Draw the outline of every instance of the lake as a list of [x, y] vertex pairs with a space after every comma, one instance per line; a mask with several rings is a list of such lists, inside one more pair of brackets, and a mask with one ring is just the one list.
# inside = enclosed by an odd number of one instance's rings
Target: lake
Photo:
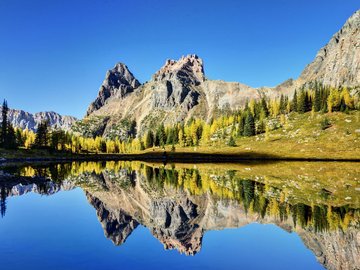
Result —
[[115, 161], [107, 162], [78, 162], [55, 164], [9, 165], [0, 169], [1, 210], [0, 227], [0, 247], [1, 269], [104, 269], [108, 268], [139, 269], [308, 269], [360, 269], [360, 167], [358, 163], [338, 162], [283, 162], [220, 164], [169, 164]]

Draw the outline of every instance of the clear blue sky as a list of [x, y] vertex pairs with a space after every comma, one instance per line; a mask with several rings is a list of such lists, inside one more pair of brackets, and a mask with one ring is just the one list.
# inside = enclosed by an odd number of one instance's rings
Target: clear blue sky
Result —
[[245, 1], [175, 0], [142, 1], [138, 0], [89, 0], [85, 1], [71, 0], [0, 0], [0, 98], [6, 98], [10, 106], [32, 112], [50, 110], [79, 117], [83, 116], [89, 103], [95, 98], [106, 71], [120, 61], [127, 64], [136, 77], [142, 82], [149, 80], [152, 74], [162, 66], [167, 58], [177, 59], [182, 55], [195, 53], [204, 59], [206, 76], [211, 79], [221, 79], [229, 81], [238, 81], [255, 87], [262, 86], [273, 86], [291, 77], [296, 78], [304, 67], [313, 59], [316, 53], [360, 6], [359, 0], [249, 0]]

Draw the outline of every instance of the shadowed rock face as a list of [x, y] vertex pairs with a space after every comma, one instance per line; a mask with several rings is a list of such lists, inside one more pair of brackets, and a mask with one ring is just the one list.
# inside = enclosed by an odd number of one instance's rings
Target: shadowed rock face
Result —
[[197, 206], [187, 198], [183, 200], [176, 201], [166, 198], [152, 202], [150, 206], [150, 214], [152, 221], [157, 226], [150, 227], [151, 233], [163, 243], [166, 249], [172, 249], [177, 248], [181, 253], [194, 254], [201, 250], [202, 230], [199, 225], [193, 222], [198, 215], [196, 210]]
[[139, 223], [131, 218], [132, 217], [127, 214], [120, 209], [117, 211], [111, 211], [107, 210], [102, 202], [88, 193], [86, 195], [90, 204], [96, 209], [97, 215], [102, 226], [106, 237], [112, 240], [115, 245], [119, 245], [123, 244], [132, 232], [138, 225]]
[[[38, 126], [41, 122], [47, 120], [51, 128], [58, 128], [66, 131], [70, 130], [71, 126], [78, 120], [74, 117], [70, 116], [63, 116], [55, 112], [40, 112], [33, 114], [23, 111], [24, 110], [9, 109], [8, 114], [8, 119], [13, 126], [18, 128], [31, 130], [36, 131]], [[0, 114], [0, 121], [2, 120], [2, 116]], [[0, 105], [0, 111], [3, 109]]]
[[132, 92], [136, 88], [140, 86], [139, 81], [135, 78], [126, 65], [122, 63], [117, 63], [114, 68], [108, 71], [99, 91], [98, 96], [93, 103], [91, 103], [87, 111], [87, 115], [91, 114], [92, 112], [97, 110], [101, 107], [105, 105], [107, 99], [111, 97], [123, 99], [127, 95]]

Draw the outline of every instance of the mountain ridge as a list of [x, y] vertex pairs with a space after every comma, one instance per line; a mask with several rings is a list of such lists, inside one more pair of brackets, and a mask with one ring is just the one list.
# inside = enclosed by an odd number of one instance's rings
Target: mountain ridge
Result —
[[[27, 129], [32, 131], [36, 131], [38, 126], [42, 121], [47, 120], [51, 128], [58, 128], [66, 131], [70, 130], [72, 126], [78, 119], [72, 116], [62, 115], [52, 111], [39, 112], [35, 113], [30, 113], [23, 110], [13, 109], [9, 108], [8, 115], [8, 120], [14, 127], [23, 129], [23, 130]], [[0, 115], [0, 120], [2, 120], [2, 115]], [[0, 106], [0, 110], [2, 110], [2, 106]]]
[[[121, 121], [135, 121], [137, 129], [140, 135], [148, 129], [161, 123], [168, 124], [185, 121], [193, 117], [199, 117], [207, 121], [220, 115], [222, 111], [237, 110], [244, 106], [247, 100], [254, 99], [279, 97], [283, 93], [291, 98], [296, 89], [313, 82], [317, 82], [323, 85], [338, 87], [344, 86], [353, 87], [360, 87], [360, 9], [349, 18], [341, 29], [330, 39], [329, 43], [319, 50], [315, 58], [303, 71], [297, 79], [289, 79], [274, 87], [262, 87], [254, 88], [238, 82], [229, 82], [206, 79], [203, 60], [198, 56], [194, 54], [183, 56], [178, 60], [166, 60], [165, 64], [153, 75], [150, 81], [137, 85], [120, 97], [116, 94], [108, 96], [103, 94], [119, 91], [112, 89], [106, 81], [110, 70], [107, 74], [96, 99], [105, 101], [94, 110], [90, 110], [90, 106], [86, 118], [99, 117], [107, 117], [107, 121], [103, 122], [101, 129], [105, 137], [110, 137], [120, 132], [118, 127], [121, 126]], [[117, 74], [120, 81], [125, 74]], [[126, 87], [128, 85], [126, 81], [119, 89]], [[121, 62], [116, 65], [125, 65]], [[126, 72], [132, 74], [127, 68]], [[130, 78], [137, 81], [135, 77]]]

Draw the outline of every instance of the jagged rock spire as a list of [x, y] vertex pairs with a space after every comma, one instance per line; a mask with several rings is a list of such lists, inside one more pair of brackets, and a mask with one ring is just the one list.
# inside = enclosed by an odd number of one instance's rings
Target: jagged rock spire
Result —
[[113, 97], [124, 98], [127, 94], [131, 93], [135, 89], [140, 86], [140, 83], [133, 75], [125, 64], [121, 63], [117, 63], [114, 68], [108, 71], [104, 80], [100, 87], [98, 95], [94, 102], [91, 103], [87, 111], [87, 115], [88, 115], [102, 107], [105, 103], [108, 98]]

